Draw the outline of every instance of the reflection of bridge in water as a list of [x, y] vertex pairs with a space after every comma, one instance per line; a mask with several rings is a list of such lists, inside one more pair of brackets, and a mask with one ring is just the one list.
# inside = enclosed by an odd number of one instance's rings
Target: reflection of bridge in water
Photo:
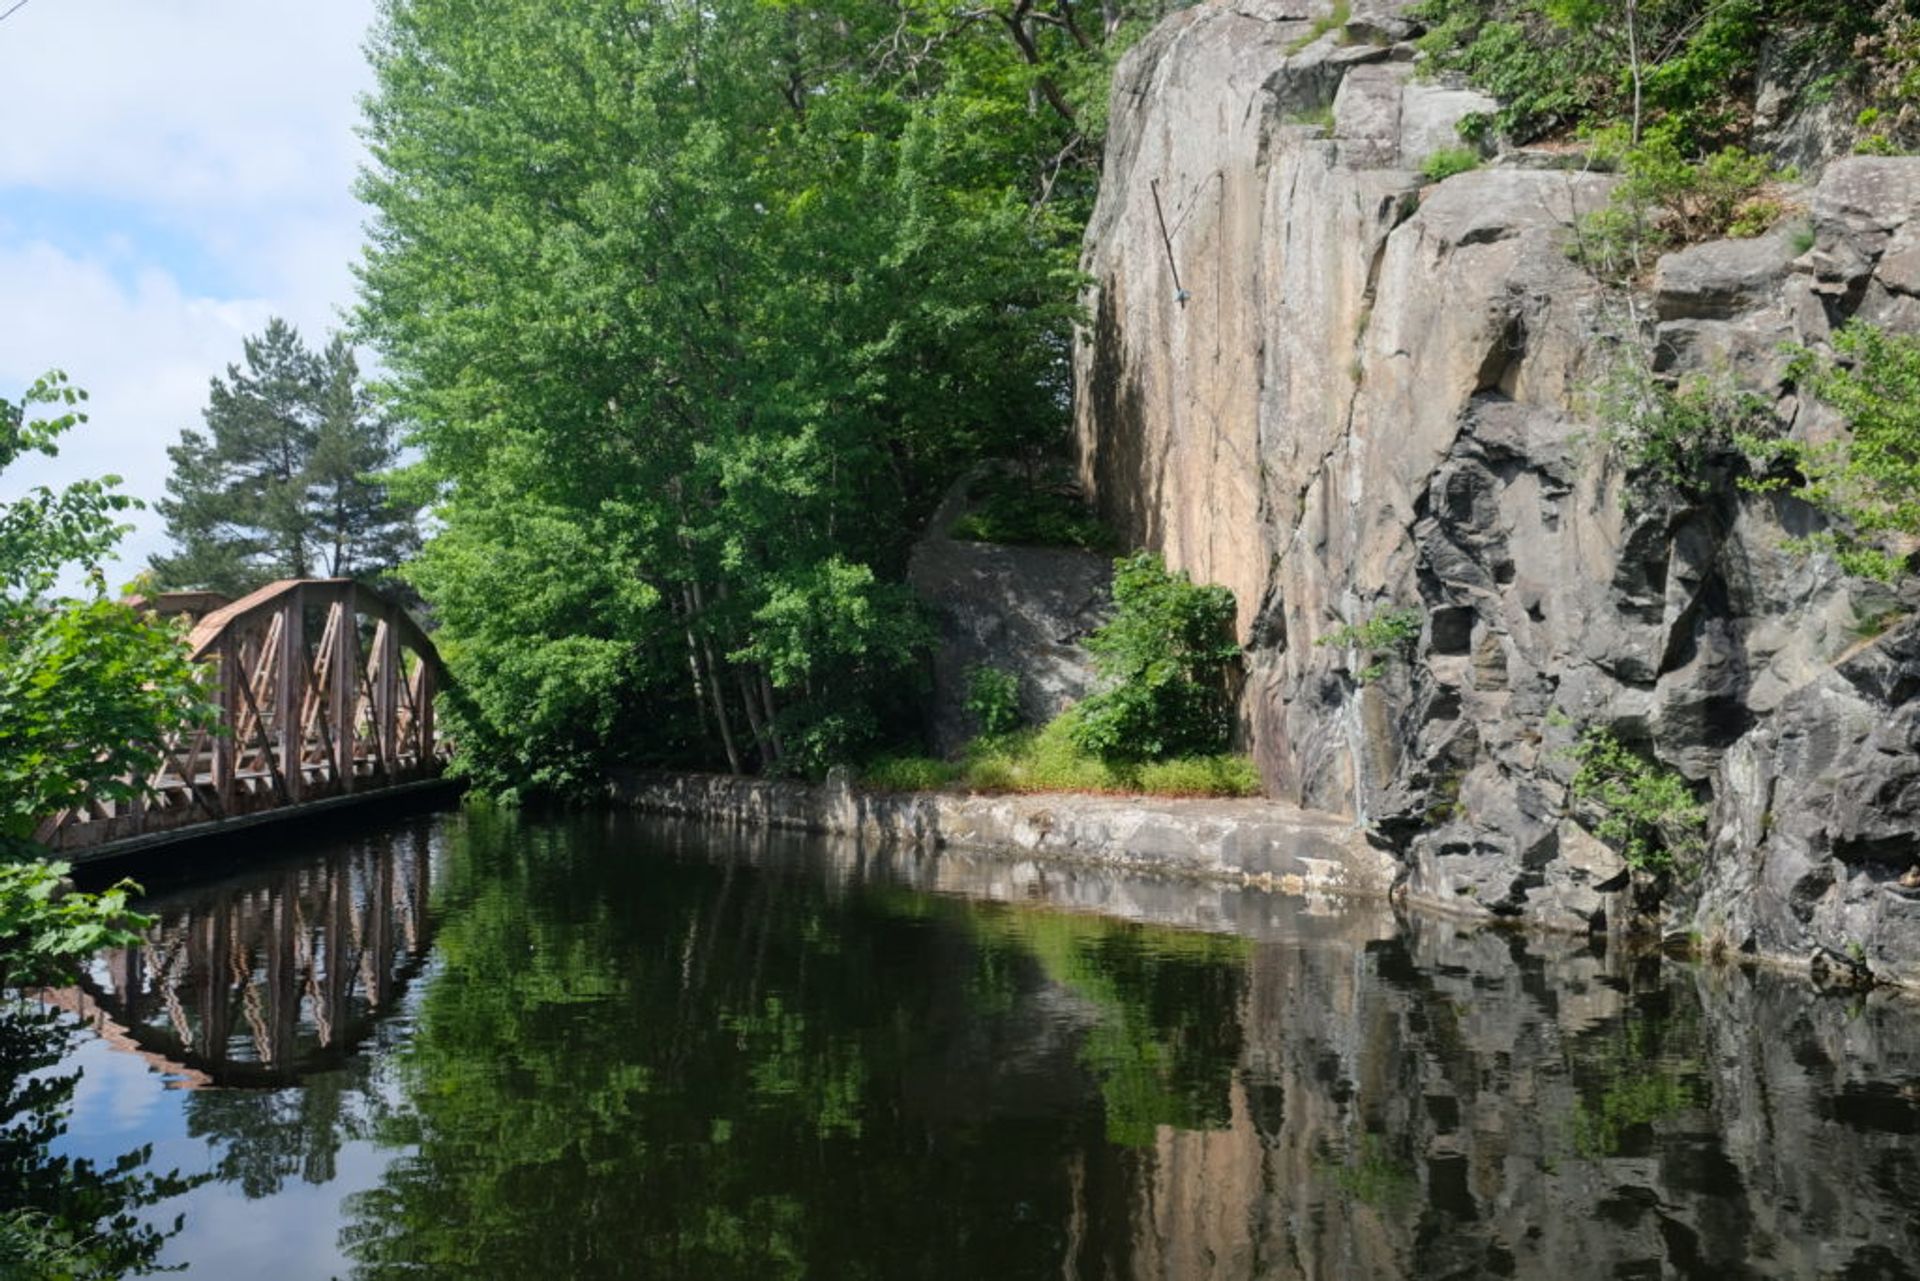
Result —
[[278, 1086], [346, 1062], [397, 1004], [426, 958], [430, 934], [427, 905], [432, 859], [425, 824], [340, 848], [320, 862], [309, 860], [143, 905], [157, 920], [141, 945], [104, 952], [83, 984], [46, 995], [49, 1002], [81, 1015], [114, 1046], [140, 1054], [183, 1086]]
[[212, 593], [174, 593], [140, 603], [159, 616], [195, 619], [189, 642], [192, 657], [209, 669], [216, 725], [184, 732], [161, 746], [161, 761], [149, 777], [124, 780], [134, 794], [124, 799], [101, 797], [44, 818], [35, 839], [62, 857], [81, 861], [249, 826], [278, 817], [346, 805], [366, 797], [439, 784], [445, 748], [435, 737], [434, 704], [441, 666], [433, 644], [399, 604], [348, 579], [279, 581], [233, 603]]

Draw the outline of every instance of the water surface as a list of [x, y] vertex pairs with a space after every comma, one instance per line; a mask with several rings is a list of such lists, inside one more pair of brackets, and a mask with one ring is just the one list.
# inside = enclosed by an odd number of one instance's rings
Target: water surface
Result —
[[[1920, 1277], [1920, 1007], [1905, 999], [1822, 996], [1796, 980], [1641, 958], [1253, 891], [602, 816], [540, 821], [478, 810], [400, 822], [207, 882], [151, 883], [159, 922], [145, 946], [102, 958], [89, 984], [56, 997], [61, 1025], [88, 1020], [55, 1064], [5, 1048], [54, 1035], [25, 1010], [0, 1027], [0, 1076], [13, 1072], [12, 1197], [48, 1187], [56, 1165], [100, 1213], [125, 1205], [128, 1250], [196, 1277], [815, 1278]], [[33, 1150], [21, 1121], [62, 1114], [68, 1127]], [[88, 1184], [66, 1160], [93, 1160]]]

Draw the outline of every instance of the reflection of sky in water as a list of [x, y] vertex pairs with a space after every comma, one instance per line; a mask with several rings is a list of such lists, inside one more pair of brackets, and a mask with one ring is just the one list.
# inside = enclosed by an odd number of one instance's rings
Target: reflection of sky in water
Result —
[[[336, 1156], [334, 1178], [320, 1185], [289, 1177], [276, 1194], [250, 1201], [238, 1185], [211, 1180], [183, 1196], [150, 1207], [141, 1217], [166, 1231], [176, 1215], [185, 1214], [184, 1226], [169, 1241], [157, 1260], [162, 1268], [185, 1268], [165, 1275], [219, 1281], [263, 1275], [263, 1260], [272, 1260], [271, 1281], [321, 1281], [345, 1275], [351, 1266], [339, 1249], [340, 1203], [349, 1195], [376, 1187], [395, 1153], [365, 1141], [346, 1140]], [[169, 1087], [170, 1078], [134, 1055], [114, 1049], [90, 1033], [83, 1033], [59, 1070], [80, 1069], [67, 1131], [53, 1146], [56, 1153], [106, 1164], [147, 1143], [154, 1148], [148, 1170], [193, 1176], [215, 1170], [220, 1154], [216, 1142], [188, 1134], [186, 1116], [187, 1091]], [[392, 1105], [400, 1101], [398, 1090], [378, 1076], [367, 1086]]]
[[[211, 1184], [194, 1193], [185, 1226], [159, 1257], [163, 1266], [191, 1261], [184, 1276], [212, 1281], [270, 1275], [273, 1281], [303, 1281], [343, 1276], [350, 1267], [338, 1249], [338, 1208], [342, 1197], [377, 1186], [391, 1155], [361, 1141], [342, 1144], [334, 1181], [318, 1186], [290, 1179], [277, 1195], [249, 1202], [235, 1185]], [[272, 1260], [270, 1271], [262, 1266], [264, 1260]]]

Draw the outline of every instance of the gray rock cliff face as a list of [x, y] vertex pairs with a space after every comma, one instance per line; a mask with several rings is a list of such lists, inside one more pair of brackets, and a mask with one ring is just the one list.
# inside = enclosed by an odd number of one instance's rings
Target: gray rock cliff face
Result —
[[[1712, 804], [1712, 854], [1663, 896], [1661, 926], [1769, 958], [1847, 957], [1892, 980], [1920, 984], [1920, 626], [1908, 621], [1866, 640], [1860, 624], [1901, 602], [1787, 543], [1820, 528], [1818, 514], [1790, 497], [1752, 494], [1717, 473], [1698, 498], [1635, 496], [1583, 408], [1628, 328], [1616, 299], [1568, 257], [1575, 217], [1609, 199], [1610, 178], [1552, 168], [1549, 155], [1514, 155], [1429, 187], [1415, 170], [1485, 98], [1414, 78], [1401, 4], [1356, 4], [1352, 24], [1304, 46], [1313, 4], [1203, 5], [1168, 18], [1118, 68], [1102, 197], [1087, 235], [1088, 323], [1077, 346], [1079, 459], [1087, 490], [1129, 537], [1236, 593], [1249, 665], [1241, 721], [1273, 796], [1355, 817], [1397, 842], [1407, 896], [1458, 911], [1577, 929], [1615, 928], [1648, 906], [1643, 889], [1570, 801], [1571, 744], [1582, 727], [1603, 727], [1682, 772]], [[1848, 316], [1920, 328], [1920, 159], [1848, 157], [1830, 162], [1804, 197], [1813, 248], [1785, 233], [1693, 247], [1664, 258], [1629, 318], [1654, 339], [1662, 372], [1720, 371], [1772, 393], [1796, 434], [1818, 439], [1839, 429], [1827, 409], [1792, 397], [1783, 344], [1821, 345]], [[1389, 610], [1418, 611], [1418, 645], [1372, 655], [1320, 641]], [[1172, 237], [1171, 256], [1158, 231], [1156, 193]]]

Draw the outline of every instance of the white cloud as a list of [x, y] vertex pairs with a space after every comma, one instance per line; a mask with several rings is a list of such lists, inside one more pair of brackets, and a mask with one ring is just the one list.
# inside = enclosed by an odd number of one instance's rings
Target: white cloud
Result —
[[[58, 459], [29, 459], [8, 470], [8, 490], [108, 473], [122, 475], [127, 491], [150, 501], [164, 492], [166, 450], [184, 426], [197, 425], [209, 378], [238, 356], [242, 337], [263, 323], [272, 306], [265, 301], [196, 299], [183, 295], [169, 274], [154, 269], [141, 272], [130, 290], [101, 262], [78, 260], [44, 244], [0, 248], [0, 377], [15, 389], [46, 368], [61, 368], [92, 394], [89, 423], [64, 437]], [[129, 578], [150, 553], [165, 545], [157, 517], [150, 510], [136, 517], [137, 532], [126, 541], [115, 578]]]
[[0, 186], [16, 184], [134, 199], [182, 212], [269, 210], [345, 199], [358, 152], [356, 95], [370, 83], [360, 50], [372, 12], [371, 0], [170, 0], [39, 0], [0, 25], [0, 117], [15, 123], [0, 134]]
[[[371, 83], [360, 49], [373, 14], [372, 0], [35, 0], [0, 26], [0, 198], [0, 395], [11, 395], [46, 368], [61, 367], [93, 393], [91, 422], [68, 437], [60, 459], [19, 465], [6, 476], [7, 490], [108, 472], [125, 476], [128, 491], [151, 501], [164, 491], [166, 446], [200, 417], [209, 378], [240, 357], [241, 339], [277, 313], [317, 340], [352, 300], [351, 268], [364, 215], [350, 191], [363, 152], [356, 136], [357, 96]], [[124, 547], [113, 577], [128, 578], [164, 540], [150, 511]]]

